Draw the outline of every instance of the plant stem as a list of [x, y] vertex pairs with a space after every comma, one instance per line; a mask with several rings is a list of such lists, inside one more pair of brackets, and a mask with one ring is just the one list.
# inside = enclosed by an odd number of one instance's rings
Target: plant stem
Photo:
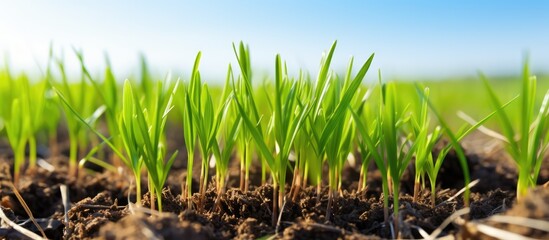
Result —
[[278, 200], [277, 202], [278, 196], [278, 185], [276, 180], [273, 180], [273, 202], [272, 221], [272, 226], [275, 227], [276, 227], [277, 222], [278, 210]]
[[298, 164], [295, 164], [293, 173], [292, 180], [290, 186], [289, 195], [293, 197], [295, 189], [296, 181], [297, 181], [298, 171], [299, 167]]
[[217, 175], [219, 177], [217, 187], [217, 194], [214, 206], [219, 209], [217, 210], [221, 210], [221, 195], [224, 194], [225, 178], [222, 173]]
[[388, 202], [389, 193], [388, 182], [387, 178], [383, 178], [382, 176], [382, 184], [383, 194], [384, 200], [383, 198], [384, 212], [384, 217], [385, 223], [388, 223], [389, 216], [388, 214], [389, 206]]
[[297, 172], [297, 169], [293, 171], [295, 171], [295, 175], [294, 177], [295, 183], [292, 187], [293, 189], [293, 193], [291, 190], [292, 197], [292, 201], [297, 201], [301, 187], [301, 177], [298, 170]]
[[317, 196], [316, 200], [317, 204], [320, 203], [322, 190], [322, 183], [320, 179], [317, 180], [316, 192], [316, 196]]
[[[162, 189], [158, 189], [156, 191], [157, 198], [158, 208], [159, 212], [162, 212], [163, 211], [162, 202]], [[161, 188], [161, 186], [159, 187]], [[151, 203], [152, 205], [152, 202]]]
[[363, 164], [360, 170], [359, 179], [357, 190], [357, 192], [362, 192], [360, 191], [364, 190], [365, 186], [363, 185], [365, 185], [364, 176], [364, 164]]
[[73, 137], [69, 136], [70, 140], [70, 144], [69, 161], [69, 176], [75, 178], [76, 180], [77, 174], [77, 161], [78, 149], [78, 145], [76, 140], [76, 136], [74, 135]]
[[240, 161], [240, 190], [243, 192], [245, 192], [245, 183], [246, 165], [246, 158], [247, 146], [244, 146]]
[[334, 194], [334, 190], [331, 189], [331, 187], [329, 187], [328, 194], [328, 201], [326, 213], [326, 221], [330, 221], [332, 210], [333, 198]]
[[420, 180], [417, 176], [415, 179], [414, 185], [413, 202], [416, 203], [418, 199], [417, 199], [419, 194], [420, 188]]
[[149, 179], [149, 183], [148, 185], [150, 197], [150, 203], [151, 207], [150, 205], [151, 210], [155, 211], [155, 195], [156, 197], [155, 188], [153, 187], [151, 187], [150, 181], [150, 177]]
[[337, 189], [336, 169], [334, 168], [330, 168], [329, 173], [329, 184], [328, 199], [328, 203], [326, 211], [326, 220], [329, 221], [330, 221], [332, 209], [332, 205], [334, 194], [334, 193]]
[[187, 167], [186, 186], [186, 194], [188, 202], [188, 208], [191, 208], [192, 204], [192, 177], [194, 158], [194, 151], [188, 149], [193, 147], [188, 145], [187, 150]]
[[304, 190], [307, 186], [307, 182], [308, 176], [309, 166], [307, 162], [305, 164], [305, 169], [304, 171], [302, 185], [302, 186]]
[[335, 181], [337, 185], [337, 190], [338, 194], [342, 195], [343, 194], [342, 187], [342, 183], [341, 174], [337, 174], [337, 173], [341, 173], [341, 167], [338, 165], [336, 165], [336, 169], [334, 174], [335, 176]]
[[37, 149], [36, 136], [35, 138], [34, 134], [31, 134], [28, 139], [29, 149], [29, 166], [28, 171], [29, 169], [32, 173], [34, 171], [36, 167], [37, 155]]
[[436, 179], [432, 181], [431, 182], [431, 207], [434, 208], [436, 203], [437, 191], [436, 193], [437, 188], [435, 186]]
[[136, 183], [136, 203], [139, 207], [141, 204], [141, 175], [139, 170], [136, 172], [134, 172], [134, 175]]
[[527, 193], [530, 183], [529, 174], [528, 169], [524, 166], [519, 166], [518, 182], [517, 187], [517, 200], [519, 201], [523, 200], [522, 199]]
[[393, 218], [395, 229], [395, 231], [398, 237], [399, 231], [399, 198], [398, 194], [400, 189], [398, 188], [400, 187], [399, 182], [393, 182], [393, 188], [394, 192], [393, 199]]
[[208, 172], [208, 166], [207, 154], [203, 152], [202, 153], [202, 158], [201, 171], [201, 175], [199, 183], [199, 196], [200, 194], [199, 201], [199, 210], [203, 210], [203, 201], [205, 193], [205, 189], [207, 184]]
[[248, 192], [249, 188], [249, 166], [251, 165], [252, 157], [252, 151], [249, 150], [251, 149], [247, 149], [245, 154], [246, 158], [245, 171], [244, 193]]
[[[200, 208], [202, 209], [204, 208], [204, 204], [205, 194], [206, 194], [209, 175], [209, 163], [207, 159], [204, 163], [203, 161], [204, 177], [204, 179], [202, 187], [202, 191], [200, 195]], [[205, 158], [208, 159], [208, 157]]]
[[14, 154], [15, 157], [14, 162], [14, 176], [13, 181], [15, 186], [18, 186], [19, 184], [20, 174], [20, 170], [21, 166], [24, 162], [24, 144], [20, 144], [23, 145], [18, 147], [14, 150], [16, 151]]

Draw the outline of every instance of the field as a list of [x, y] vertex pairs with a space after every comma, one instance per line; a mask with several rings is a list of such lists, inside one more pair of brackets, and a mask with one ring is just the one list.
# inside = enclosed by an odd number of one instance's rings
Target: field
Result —
[[[39, 77], [32, 78], [23, 72], [12, 72], [9, 65], [0, 70], [0, 156], [1, 238], [10, 239], [284, 239], [468, 238], [489, 239], [549, 238], [549, 168], [546, 151], [549, 146], [549, 76], [533, 76], [526, 61], [519, 76], [483, 76], [430, 81], [410, 80], [387, 81], [377, 69], [369, 69], [375, 55], [360, 63], [351, 59], [345, 72], [336, 72], [331, 67], [336, 43], [326, 52], [318, 69], [309, 69], [294, 76], [288, 75], [283, 56], [275, 56], [272, 76], [263, 79], [256, 76], [248, 47], [242, 43], [233, 45], [238, 65], [228, 67], [224, 84], [212, 84], [201, 79], [199, 52], [188, 76], [153, 77], [144, 59], [137, 77], [117, 80], [109, 64], [100, 75], [89, 71], [83, 54], [75, 50], [82, 72], [77, 78], [67, 73], [64, 62], [53, 53]], [[365, 75], [378, 77], [378, 81], [371, 83], [364, 81]]]

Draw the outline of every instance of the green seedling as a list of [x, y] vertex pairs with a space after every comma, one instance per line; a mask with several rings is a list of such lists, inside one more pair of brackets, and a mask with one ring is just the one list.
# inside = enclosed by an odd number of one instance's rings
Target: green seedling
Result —
[[[465, 137], [488, 121], [497, 111], [492, 112], [481, 120], [468, 127], [466, 123], [458, 131], [454, 133], [450, 130], [438, 111], [433, 107], [429, 98], [429, 89], [424, 87], [423, 91], [417, 84], [416, 86], [417, 92], [421, 99], [421, 104], [420, 117], [421, 119], [414, 121], [414, 141], [418, 142], [415, 154], [416, 160], [416, 168], [414, 194], [414, 201], [416, 200], [419, 190], [419, 179], [427, 174], [431, 188], [431, 206], [434, 207], [436, 203], [436, 180], [445, 158], [451, 149], [456, 149], [455, 144], [461, 142]], [[455, 137], [455, 143], [448, 144], [441, 149], [436, 157], [433, 156], [434, 146], [436, 142], [440, 140], [444, 134]], [[428, 119], [427, 112], [429, 108], [437, 117], [442, 126], [436, 126], [432, 132], [428, 132]], [[502, 109], [506, 107], [515, 100], [514, 99], [501, 106]], [[463, 172], [468, 172], [468, 168], [463, 168]], [[462, 167], [466, 167], [466, 163], [461, 163]]]
[[[149, 189], [152, 199], [156, 198], [159, 210], [162, 211], [161, 193], [170, 169], [177, 153], [176, 151], [166, 162], [164, 159], [166, 150], [163, 138], [164, 131], [168, 114], [173, 107], [172, 100], [178, 85], [171, 84], [164, 90], [162, 83], [158, 82], [155, 93], [153, 95], [152, 102], [146, 107], [133, 91], [130, 81], [126, 80], [123, 89], [122, 110], [118, 118], [118, 123], [120, 135], [127, 155], [123, 155], [119, 149], [106, 137], [93, 127], [93, 123], [99, 116], [88, 119], [84, 119], [75, 109], [70, 103], [68, 99], [58, 90], [57, 92], [63, 104], [70, 114], [81, 123], [82, 123], [103, 140], [111, 149], [133, 172], [136, 182], [137, 202], [141, 203], [141, 170], [143, 165], [146, 166], [150, 185]], [[154, 208], [154, 204], [151, 204], [151, 208]]]
[[[295, 156], [294, 173], [290, 191], [291, 200], [295, 202], [298, 200], [299, 192], [306, 186], [309, 173], [310, 161], [314, 161], [313, 157], [315, 153], [310, 144], [311, 127], [308, 121], [304, 122], [294, 141], [294, 150]], [[303, 107], [312, 97], [314, 87], [310, 79], [304, 77], [302, 71], [300, 73], [298, 82], [301, 94], [298, 98], [298, 106]]]
[[282, 66], [281, 59], [277, 54], [275, 64], [275, 89], [273, 121], [273, 126], [274, 136], [279, 149], [273, 157], [273, 149], [269, 149], [267, 142], [262, 131], [257, 127], [260, 122], [252, 122], [244, 108], [242, 100], [249, 98], [253, 103], [253, 96], [245, 96], [246, 92], [235, 91], [235, 95], [234, 99], [244, 122], [245, 127], [252, 137], [259, 151], [266, 161], [273, 176], [273, 210], [272, 225], [276, 225], [279, 206], [282, 206], [285, 196], [285, 189], [286, 173], [291, 150], [298, 131], [309, 111], [308, 105], [303, 108], [298, 108], [297, 101], [298, 90], [295, 83], [288, 80], [286, 73]]
[[[147, 170], [149, 182], [149, 189], [152, 199], [156, 198], [159, 211], [162, 211], [162, 190], [168, 175], [170, 169], [177, 154], [177, 150], [165, 162], [166, 148], [163, 137], [165, 130], [166, 122], [168, 114], [173, 107], [173, 97], [177, 88], [177, 84], [168, 84], [165, 89], [161, 81], [158, 82], [154, 92], [152, 93], [149, 105], [145, 105], [132, 89], [131, 83], [126, 80], [124, 84], [123, 103], [123, 118], [126, 125], [130, 124], [131, 128], [126, 128], [122, 134], [133, 138], [129, 141], [135, 146], [139, 147], [138, 151]], [[151, 202], [151, 208], [155, 207]]]
[[29, 159], [28, 170], [31, 172], [35, 171], [37, 158], [37, 143], [36, 136], [41, 129], [43, 122], [44, 99], [43, 96], [46, 90], [46, 85], [43, 81], [32, 85], [27, 77], [23, 75], [14, 80], [9, 79], [11, 88], [18, 96], [8, 101], [11, 102], [11, 108], [9, 108], [9, 114], [6, 120], [6, 127], [10, 144], [14, 152], [15, 159], [14, 164], [14, 183], [18, 184], [20, 171], [25, 159], [25, 149], [28, 143], [29, 155]]
[[[238, 96], [234, 96], [240, 98], [241, 107], [252, 122], [261, 122], [256, 102], [254, 98], [254, 90], [252, 84], [252, 73], [250, 63], [250, 56], [248, 47], [244, 45], [244, 43], [240, 42], [238, 50], [233, 43], [233, 50], [236, 56], [240, 68], [241, 74], [236, 83], [233, 83], [234, 92], [239, 92]], [[249, 169], [252, 163], [253, 151], [252, 143], [253, 139], [247, 128], [242, 128], [239, 132], [239, 136], [236, 145], [237, 154], [240, 158], [240, 189], [244, 192], [248, 192], [249, 180]], [[263, 134], [263, 129], [260, 123], [259, 126], [258, 124], [259, 129]]]
[[[350, 119], [349, 111], [365, 76], [371, 64], [374, 55], [372, 54], [364, 64], [354, 78], [350, 77], [353, 63], [353, 59], [350, 60], [349, 66], [345, 80], [343, 84], [337, 82], [337, 78], [333, 81], [327, 81], [327, 86], [326, 90], [319, 91], [326, 96], [319, 96], [322, 101], [318, 102], [318, 107], [324, 101], [328, 103], [320, 108], [318, 113], [326, 115], [319, 121], [325, 122], [318, 141], [319, 153], [325, 152], [328, 164], [329, 174], [329, 182], [330, 192], [328, 196], [329, 200], [326, 217], [329, 219], [331, 214], [331, 204], [339, 183], [340, 170], [350, 151], [352, 135], [354, 131], [352, 123]], [[316, 154], [320, 156], [323, 154]]]
[[469, 185], [470, 181], [470, 177], [468, 165], [464, 151], [459, 142], [463, 140], [463, 138], [481, 126], [493, 116], [504, 109], [516, 99], [516, 97], [512, 99], [508, 102], [502, 105], [499, 105], [497, 109], [478, 122], [473, 123], [471, 127], [464, 126], [459, 129], [457, 133], [455, 133], [451, 130], [450, 126], [443, 117], [430, 100], [425, 96], [423, 91], [416, 85], [417, 92], [422, 98], [426, 100], [427, 104], [439, 122], [443, 132], [444, 132], [450, 141], [448, 145], [441, 150], [435, 163], [431, 161], [427, 161], [427, 167], [425, 168], [428, 174], [431, 185], [432, 206], [435, 204], [435, 191], [434, 186], [436, 186], [436, 179], [444, 158], [451, 148], [455, 149], [464, 177], [465, 189], [463, 198], [465, 207], [468, 207], [470, 202], [470, 190]]
[[[123, 105], [121, 113], [118, 116], [118, 123], [120, 135], [124, 145], [124, 152], [120, 151], [118, 147], [113, 144], [108, 138], [98, 131], [88, 119], [84, 119], [80, 113], [74, 108], [66, 97], [59, 90], [54, 89], [56, 92], [65, 109], [81, 123], [83, 124], [100, 138], [126, 165], [133, 172], [136, 185], [137, 204], [141, 204], [141, 171], [143, 164], [143, 159], [140, 152], [142, 147], [138, 141], [136, 136], [133, 132], [135, 122], [133, 117], [134, 109], [134, 100], [131, 91], [131, 86], [130, 89], [125, 92], [125, 96], [123, 96]], [[93, 160], [89, 153], [86, 157], [87, 160]]]
[[518, 166], [517, 200], [521, 200], [527, 193], [528, 189], [536, 185], [538, 177], [546, 150], [549, 146], [549, 134], [547, 134], [549, 127], [549, 91], [546, 93], [537, 115], [535, 115], [536, 77], [530, 75], [528, 64], [526, 62], [522, 76], [522, 86], [520, 98], [520, 114], [519, 129], [514, 129], [510, 117], [507, 112], [503, 110], [499, 99], [494, 90], [486, 78], [481, 74], [481, 78], [487, 90], [492, 106], [497, 109], [497, 113], [499, 121], [503, 134], [501, 138], [505, 140], [508, 152]]
[[[225, 88], [221, 98], [217, 110], [207, 84], [201, 83], [200, 72], [196, 70], [191, 78], [190, 86], [186, 94], [189, 96], [187, 106], [192, 118], [192, 125], [198, 141], [202, 160], [201, 169], [201, 175], [199, 188], [200, 198], [199, 209], [203, 209], [203, 202], [208, 185], [209, 171], [209, 161], [214, 151], [220, 151], [216, 138], [217, 138], [222, 118], [225, 111], [229, 104], [229, 94], [230, 88]], [[196, 58], [195, 67], [198, 69], [201, 54], [199, 53]], [[225, 158], [230, 157], [231, 149], [227, 149], [229, 156], [222, 156]], [[226, 82], [229, 83], [231, 71], [229, 69], [229, 75]], [[220, 152], [217, 152], [217, 157], [222, 157]]]
[[42, 126], [44, 121], [44, 110], [45, 100], [44, 96], [46, 92], [46, 82], [42, 81], [31, 85], [31, 84], [27, 77], [23, 76], [19, 81], [21, 88], [21, 94], [22, 104], [27, 105], [22, 108], [24, 117], [29, 118], [26, 132], [27, 136], [29, 152], [29, 170], [33, 171], [36, 167], [37, 155], [37, 141], [36, 137]]
[[[184, 186], [182, 193], [182, 200], [187, 200], [189, 209], [192, 207], [192, 182], [193, 176], [194, 154], [197, 139], [196, 132], [193, 126], [193, 113], [191, 105], [191, 97], [186, 88], [182, 87], [185, 88], [181, 91], [184, 93], [183, 97], [178, 98], [183, 102], [179, 104], [181, 111], [183, 115], [183, 131], [186, 149], [187, 155], [187, 173]], [[195, 72], [193, 69], [193, 77]]]
[[[366, 146], [366, 144], [361, 144], [361, 139], [359, 134], [354, 140], [360, 154], [362, 162], [361, 163], [360, 173], [357, 192], [365, 192], [367, 189], [368, 169], [370, 165], [372, 159], [372, 155], [371, 151], [373, 151], [376, 149], [371, 149]], [[364, 118], [364, 122], [369, 123], [373, 126], [378, 126], [377, 112], [373, 111], [370, 104], [366, 104], [366, 101], [370, 98], [371, 91], [368, 91], [364, 96], [359, 106], [356, 111], [356, 114]], [[369, 135], [368, 138], [373, 139], [380, 139], [380, 133], [379, 128], [373, 128], [368, 131], [370, 132], [364, 133]]]
[[[123, 150], [123, 145], [121, 137], [120, 138], [119, 127], [117, 116], [121, 109], [121, 105], [119, 101], [119, 91], [117, 83], [111, 68], [109, 59], [106, 57], [107, 66], [106, 68], [103, 82], [99, 82], [92, 77], [84, 63], [83, 54], [75, 49], [75, 53], [80, 63], [82, 73], [91, 85], [105, 108], [105, 113], [104, 115], [111, 141], [119, 150]], [[116, 154], [112, 154], [111, 161], [117, 168], [121, 163]]]
[[331, 75], [329, 74], [331, 61], [334, 53], [337, 42], [334, 42], [327, 54], [321, 61], [320, 68], [316, 81], [316, 85], [312, 91], [310, 99], [310, 104], [312, 108], [311, 112], [307, 118], [306, 124], [304, 124], [305, 130], [309, 135], [308, 144], [313, 151], [314, 154], [310, 155], [306, 163], [307, 169], [307, 176], [311, 182], [317, 186], [317, 193], [318, 199], [320, 198], [322, 183], [322, 170], [325, 157], [325, 149], [327, 136], [321, 139], [324, 132], [329, 133], [329, 132], [325, 130], [327, 127], [327, 122], [331, 116], [331, 112], [327, 112], [323, 103], [327, 97], [327, 93], [331, 83], [330, 79]]
[[28, 125], [30, 125], [28, 117], [23, 116], [23, 112], [26, 111], [21, 108], [25, 106], [22, 105], [20, 99], [15, 98], [12, 102], [11, 111], [11, 115], [9, 119], [5, 123], [5, 128], [6, 128], [9, 141], [14, 153], [14, 174], [13, 181], [15, 186], [18, 186], [22, 164], [24, 163], [25, 157], [25, 145], [27, 141], [27, 137]]
[[362, 139], [363, 148], [368, 148], [370, 154], [374, 160], [378, 169], [381, 173], [384, 204], [384, 215], [387, 222], [389, 218], [388, 213], [389, 206], [388, 201], [391, 191], [393, 196], [393, 212], [394, 226], [398, 234], [398, 223], [400, 183], [401, 177], [408, 165], [417, 146], [414, 142], [410, 142], [409, 138], [402, 132], [402, 128], [408, 119], [404, 117], [403, 111], [398, 108], [397, 104], [395, 83], [391, 82], [384, 85], [380, 83], [380, 102], [378, 119], [375, 122], [375, 126], [379, 138], [373, 140], [370, 128], [371, 124], [367, 123], [354, 111], [352, 111], [353, 117], [356, 123]]
[[231, 65], [229, 66], [224, 91], [221, 98], [217, 115], [221, 125], [219, 127], [218, 140], [213, 142], [212, 148], [215, 159], [216, 175], [216, 187], [217, 191], [216, 206], [220, 207], [220, 200], [225, 191], [228, 174], [228, 168], [241, 125], [241, 118], [236, 108], [231, 106], [232, 96], [229, 95], [230, 88], [230, 83], [233, 78]]
[[[181, 111], [183, 114], [183, 127], [186, 146], [188, 155], [186, 187], [185, 190], [189, 208], [192, 207], [192, 193], [191, 189], [192, 185], [192, 173], [195, 149], [198, 145], [201, 155], [201, 171], [199, 189], [200, 199], [199, 208], [202, 209], [209, 176], [209, 160], [213, 153], [220, 161], [217, 171], [222, 171], [226, 156], [221, 156], [230, 153], [224, 153], [230, 149], [221, 151], [217, 142], [217, 138], [220, 127], [222, 117], [228, 104], [228, 96], [225, 89], [218, 109], [216, 112], [212, 96], [207, 85], [202, 83], [200, 76], [199, 67], [201, 53], [199, 52], [196, 57], [190, 82], [187, 86], [183, 86], [184, 93], [180, 103]], [[226, 82], [228, 82], [232, 73], [230, 67]], [[224, 180], [218, 179], [218, 186], [225, 184], [219, 182]]]
[[[413, 139], [416, 143], [417, 146], [414, 153], [415, 159], [415, 164], [414, 162], [415, 169], [414, 186], [413, 201], [416, 202], [421, 188], [421, 181], [426, 172], [430, 179], [436, 180], [436, 175], [438, 174], [438, 170], [442, 165], [442, 161], [447, 152], [441, 151], [438, 156], [440, 157], [435, 162], [433, 159], [433, 152], [436, 144], [442, 136], [442, 130], [440, 126], [436, 126], [432, 132], [430, 132], [431, 123], [430, 123], [428, 103], [429, 93], [429, 88], [425, 88], [420, 103], [419, 115], [413, 115], [411, 123], [412, 125]], [[434, 192], [435, 185], [431, 185]], [[432, 203], [434, 206], [434, 199], [432, 199]]]
[[[68, 104], [61, 104], [64, 110], [66, 124], [68, 129], [70, 146], [69, 153], [69, 175], [73, 177], [77, 177], [77, 172], [78, 166], [77, 162], [79, 153], [83, 154], [87, 147], [88, 140], [89, 138], [87, 130], [74, 115], [68, 106], [78, 110], [79, 114], [89, 119], [87, 120], [97, 120], [104, 110], [104, 108], [100, 107], [94, 110], [93, 97], [94, 99], [94, 92], [89, 90], [89, 86], [86, 82], [84, 72], [78, 84], [72, 83], [69, 81], [65, 71], [65, 66], [63, 60], [58, 59], [57, 63], [61, 76], [61, 83], [57, 82], [52, 79], [50, 85], [56, 88], [57, 93], [63, 95]], [[91, 121], [87, 122], [93, 124]]]

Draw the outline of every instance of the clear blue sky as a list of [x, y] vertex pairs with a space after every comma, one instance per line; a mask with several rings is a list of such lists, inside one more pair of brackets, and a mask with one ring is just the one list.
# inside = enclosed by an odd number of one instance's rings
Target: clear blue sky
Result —
[[108, 52], [116, 72], [127, 72], [136, 69], [139, 52], [145, 53], [152, 66], [161, 74], [169, 70], [184, 74], [190, 71], [195, 55], [199, 50], [203, 52], [201, 70], [205, 78], [223, 77], [228, 63], [234, 61], [231, 43], [242, 40], [249, 44], [252, 55], [252, 65], [257, 69], [273, 69], [275, 53], [280, 53], [294, 71], [301, 67], [316, 75], [321, 54], [334, 40], [338, 40], [334, 67], [343, 69], [351, 55], [361, 62], [375, 51], [374, 69], [380, 68], [385, 76], [396, 77], [419, 76], [433, 78], [452, 75], [474, 76], [478, 70], [493, 74], [518, 73], [524, 54], [528, 50], [534, 71], [549, 73], [549, 3], [542, 1], [342, 1], [331, 3], [316, 1], [196, 1], [190, 2], [174, 1], [83, 1], [60, 0], [56, 1], [1, 1], [0, 6], [0, 53], [8, 53], [11, 65], [16, 69], [36, 70], [36, 62], [45, 63], [49, 46], [52, 41], [58, 54], [63, 50], [67, 60], [72, 59], [71, 47], [83, 48], [88, 65], [98, 70], [103, 64], [104, 52]]

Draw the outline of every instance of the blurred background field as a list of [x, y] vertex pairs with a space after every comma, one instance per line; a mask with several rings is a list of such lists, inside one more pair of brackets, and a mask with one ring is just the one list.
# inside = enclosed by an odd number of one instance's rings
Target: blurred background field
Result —
[[[174, 78], [188, 79], [196, 53], [202, 50], [203, 58], [200, 69], [203, 79], [215, 86], [223, 83], [228, 64], [237, 65], [231, 45], [242, 40], [250, 46], [252, 64], [256, 84], [267, 78], [273, 78], [274, 57], [278, 52], [286, 62], [291, 76], [296, 76], [301, 68], [315, 78], [321, 55], [335, 39], [339, 42], [332, 65], [335, 71], [344, 72], [349, 56], [355, 56], [355, 62], [362, 62], [372, 53], [376, 53], [371, 70], [366, 77], [365, 86], [373, 86], [377, 81], [377, 69], [381, 70], [384, 81], [402, 81], [400, 95], [416, 94], [412, 82], [420, 82], [430, 87], [435, 104], [453, 125], [462, 124], [455, 114], [459, 109], [478, 119], [487, 114], [491, 109], [478, 74], [481, 70], [492, 82], [502, 100], [510, 99], [520, 92], [520, 76], [523, 62], [528, 58], [532, 73], [538, 76], [538, 98], [542, 97], [549, 85], [549, 33], [546, 29], [549, 22], [549, 3], [542, 1], [531, 1], [526, 4], [512, 1], [480, 2], [471, 0], [458, 2], [394, 1], [387, 3], [372, 1], [347, 1], [343, 3], [323, 3], [315, 1], [236, 1], [190, 2], [168, 1], [157, 2], [111, 1], [90, 1], [76, 2], [64, 0], [53, 2], [19, 1], [0, 3], [0, 55], [0, 65], [5, 69], [7, 65], [14, 77], [23, 73], [33, 80], [42, 78], [48, 58], [49, 49], [52, 45], [56, 56], [64, 59], [70, 80], [80, 79], [80, 67], [72, 48], [83, 50], [86, 64], [93, 76], [102, 76], [107, 55], [119, 82], [126, 78], [139, 80], [140, 74], [140, 56], [146, 56], [151, 74], [156, 79], [162, 79], [170, 71]], [[512, 113], [518, 104], [514, 102], [508, 109]]]

